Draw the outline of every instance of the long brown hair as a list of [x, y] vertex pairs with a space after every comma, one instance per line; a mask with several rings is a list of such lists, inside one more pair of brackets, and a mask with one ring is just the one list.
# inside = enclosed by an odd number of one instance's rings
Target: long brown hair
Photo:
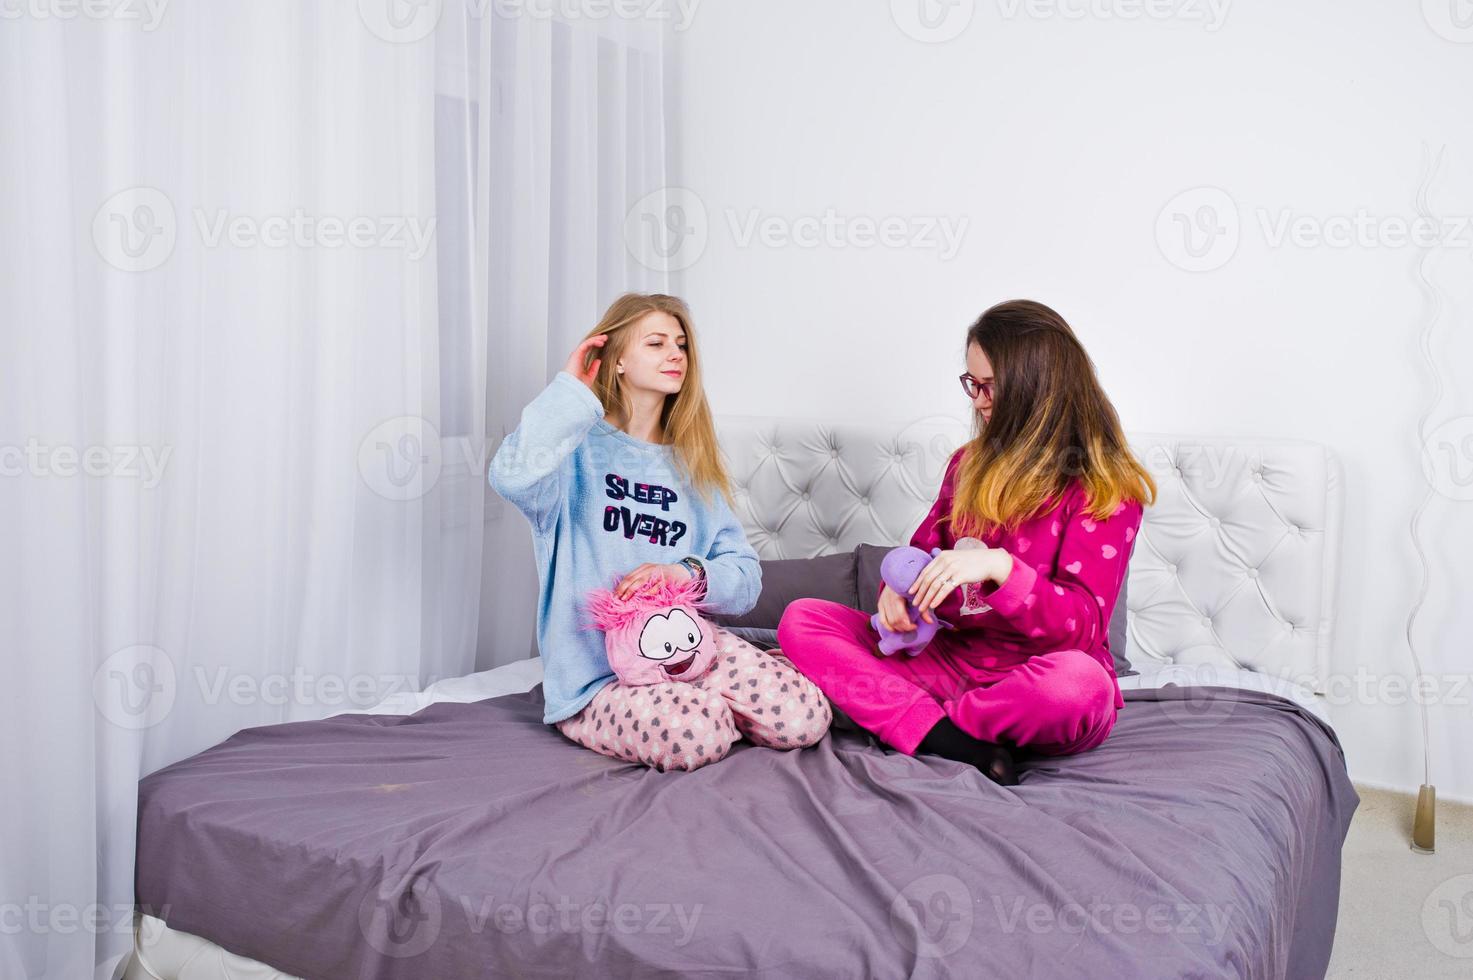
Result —
[[702, 384], [700, 359], [690, 311], [682, 300], [671, 295], [627, 293], [614, 301], [594, 328], [586, 336], [609, 335], [602, 349], [596, 349], [588, 355], [602, 360], [593, 388], [608, 414], [628, 419], [631, 408], [618, 379], [616, 364], [631, 340], [633, 324], [651, 312], [664, 312], [678, 321], [686, 336], [686, 370], [684, 382], [678, 393], [667, 396], [661, 412], [661, 423], [664, 443], [672, 446], [686, 477], [702, 496], [709, 500], [712, 490], [719, 490], [730, 499], [730, 483], [715, 434], [712, 417]]
[[1115, 409], [1098, 382], [1093, 364], [1068, 323], [1051, 308], [1030, 300], [1012, 300], [991, 307], [968, 329], [967, 347], [977, 343], [993, 367], [995, 387], [990, 421], [975, 412], [973, 437], [967, 445], [958, 470], [950, 519], [955, 535], [974, 534], [999, 526], [1012, 530], [1061, 496], [1075, 477], [1083, 483], [1091, 518], [1105, 520], [1127, 499], [1149, 505], [1155, 501], [1156, 483], [1131, 452]]

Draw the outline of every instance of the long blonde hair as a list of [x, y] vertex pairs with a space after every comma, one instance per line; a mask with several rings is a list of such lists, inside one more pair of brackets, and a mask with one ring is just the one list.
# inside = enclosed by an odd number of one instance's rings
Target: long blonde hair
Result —
[[1011, 531], [1065, 491], [1075, 477], [1083, 484], [1091, 518], [1104, 521], [1127, 499], [1149, 505], [1156, 499], [1155, 481], [1130, 451], [1115, 409], [1100, 386], [1091, 360], [1065, 320], [1050, 308], [1034, 301], [1016, 300], [998, 304], [984, 312], [968, 331], [967, 345], [978, 344], [993, 366], [995, 391], [990, 422], [976, 414], [974, 436], [966, 446], [958, 471], [950, 518], [955, 535], [977, 534], [999, 525]]
[[667, 396], [661, 414], [664, 444], [671, 445], [689, 483], [708, 501], [714, 489], [731, 498], [730, 481], [715, 434], [712, 418], [702, 383], [700, 358], [690, 312], [685, 302], [671, 295], [628, 293], [616, 299], [586, 337], [609, 334], [602, 349], [594, 348], [588, 357], [602, 360], [592, 388], [609, 414], [628, 419], [631, 407], [619, 382], [615, 366], [631, 340], [633, 324], [651, 312], [664, 312], [678, 321], [686, 336], [686, 374], [680, 392]]

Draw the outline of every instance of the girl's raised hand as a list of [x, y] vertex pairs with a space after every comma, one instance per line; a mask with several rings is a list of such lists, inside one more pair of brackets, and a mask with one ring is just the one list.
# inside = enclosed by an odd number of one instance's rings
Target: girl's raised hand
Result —
[[608, 334], [599, 334], [584, 340], [569, 357], [564, 369], [592, 389], [602, 358], [596, 358], [585, 368], [584, 366], [590, 352], [597, 348], [602, 348], [608, 339]]

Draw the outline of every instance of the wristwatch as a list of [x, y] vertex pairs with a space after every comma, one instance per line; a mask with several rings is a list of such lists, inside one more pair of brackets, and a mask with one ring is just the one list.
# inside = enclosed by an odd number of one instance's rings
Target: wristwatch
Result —
[[688, 556], [682, 559], [677, 563], [686, 567], [691, 573], [694, 579], [704, 583], [706, 576], [704, 565], [701, 561], [693, 556]]

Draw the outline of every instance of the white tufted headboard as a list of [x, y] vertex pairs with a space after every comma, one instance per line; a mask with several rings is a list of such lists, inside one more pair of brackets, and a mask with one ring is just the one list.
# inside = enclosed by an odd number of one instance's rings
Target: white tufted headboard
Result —
[[[1157, 502], [1147, 510], [1131, 561], [1127, 592], [1128, 656], [1132, 663], [1202, 663], [1245, 668], [1293, 680], [1323, 694], [1329, 663], [1341, 505], [1338, 461], [1325, 446], [1305, 441], [1203, 438], [1130, 433], [1131, 446], [1158, 484]], [[732, 473], [736, 513], [763, 559], [809, 557], [855, 548], [859, 543], [906, 543], [934, 500], [950, 454], [969, 437], [964, 421], [939, 416], [906, 424], [723, 416], [715, 421]]]

